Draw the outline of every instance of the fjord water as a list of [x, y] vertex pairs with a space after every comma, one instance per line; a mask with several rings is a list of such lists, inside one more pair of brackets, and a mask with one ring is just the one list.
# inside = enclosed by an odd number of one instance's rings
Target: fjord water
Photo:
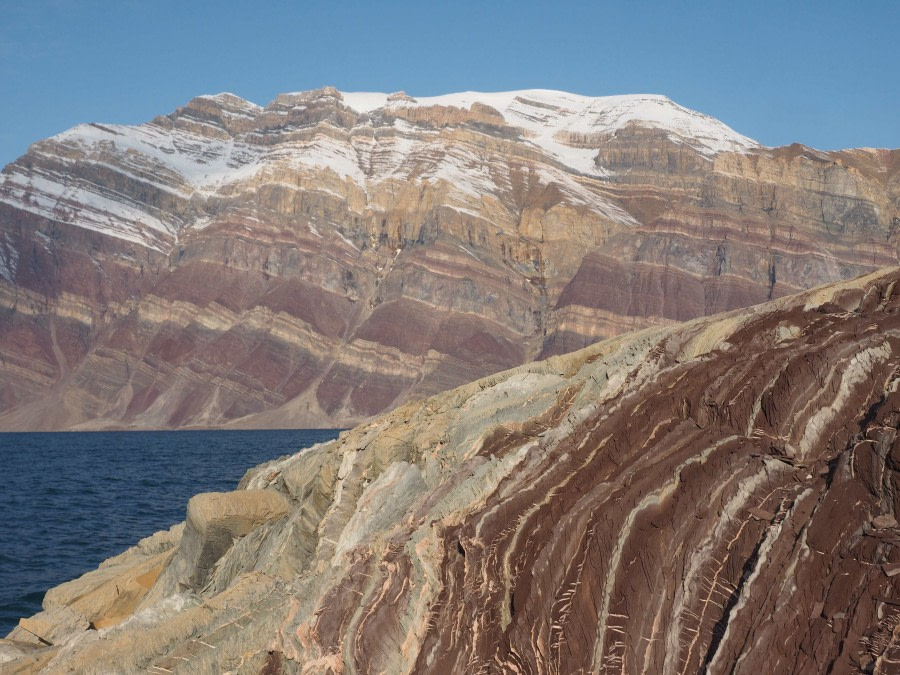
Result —
[[268, 430], [260, 431], [231, 431], [0, 433], [0, 464], [2, 487], [0, 494], [0, 638], [16, 625], [18, 618], [39, 612], [45, 590], [97, 567], [101, 561], [128, 548], [142, 538], [184, 520], [187, 501], [198, 492], [234, 490], [247, 468], [336, 437], [340, 430]]

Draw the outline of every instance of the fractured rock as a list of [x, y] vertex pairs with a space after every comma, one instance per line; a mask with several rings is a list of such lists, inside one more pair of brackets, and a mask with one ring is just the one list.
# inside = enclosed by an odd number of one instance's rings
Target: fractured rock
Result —
[[186, 525], [174, 558], [165, 570], [159, 584], [141, 606], [146, 607], [166, 595], [187, 590], [200, 590], [207, 582], [217, 562], [237, 541], [261, 525], [284, 517], [289, 511], [289, 500], [281, 493], [271, 490], [242, 490], [226, 493], [206, 493], [195, 496], [188, 501]]
[[31, 617], [20, 619], [19, 624], [7, 638], [27, 643], [51, 646], [75, 633], [89, 630], [89, 621], [82, 615], [69, 607], [65, 606], [43, 611]]
[[873, 518], [872, 523], [874, 528], [881, 529], [897, 528], [898, 523], [895, 517], [890, 514], [883, 514]]

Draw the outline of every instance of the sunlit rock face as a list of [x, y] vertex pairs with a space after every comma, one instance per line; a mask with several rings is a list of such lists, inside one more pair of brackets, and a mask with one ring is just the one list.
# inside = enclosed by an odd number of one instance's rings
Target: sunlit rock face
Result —
[[742, 307], [897, 262], [898, 151], [862, 150], [824, 153], [798, 146], [766, 149], [716, 121], [659, 96], [588, 97], [542, 90], [489, 94], [466, 93], [418, 99], [402, 94], [351, 94], [327, 89], [279, 96], [264, 108], [228, 94], [196, 98], [180, 110], [140, 126], [85, 124], [37, 144], [0, 174], [0, 429], [220, 426], [342, 426], [501, 369], [579, 348], [616, 334]]
[[[79, 579], [49, 592], [44, 611], [13, 631], [7, 669], [58, 672], [411, 672], [648, 673], [891, 672], [900, 646], [900, 528], [896, 522], [900, 503], [900, 270], [896, 269], [678, 326], [653, 328], [507, 371], [390, 412], [323, 444], [250, 470], [235, 493], [197, 496], [188, 505], [186, 525], [156, 535]], [[48, 646], [25, 629], [50, 637]]]

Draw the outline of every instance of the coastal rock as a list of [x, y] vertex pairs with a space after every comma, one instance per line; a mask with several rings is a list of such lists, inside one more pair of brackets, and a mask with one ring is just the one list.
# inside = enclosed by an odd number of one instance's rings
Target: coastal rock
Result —
[[[43, 600], [43, 611], [29, 619], [23, 619], [0, 648], [0, 663], [21, 656], [28, 656], [26, 672], [43, 665], [55, 654], [60, 640], [66, 642], [86, 631], [109, 628], [132, 616], [140, 603], [173, 556], [184, 528], [183, 523], [144, 539], [126, 551], [103, 562], [98, 569], [48, 590]], [[44, 650], [32, 660], [31, 655], [39, 648], [52, 646], [53, 650]]]
[[160, 570], [164, 561], [171, 557], [181, 538], [185, 525], [179, 524], [166, 531], [162, 531], [145, 538], [124, 552], [103, 562], [98, 570], [87, 573], [81, 577], [48, 590], [43, 600], [43, 610], [50, 610], [65, 606], [73, 607], [91, 622], [101, 620], [111, 607], [120, 601], [121, 590], [134, 585], [146, 591], [155, 580], [154, 574]]
[[57, 587], [48, 592], [44, 600], [44, 609], [51, 611], [62, 606], [73, 610], [87, 622], [84, 627], [104, 628], [114, 625], [131, 616], [172, 557], [173, 552], [164, 552], [139, 561], [110, 565], [89, 573], [80, 578]]
[[[65, 651], [46, 646], [8, 665], [20, 669], [40, 658], [51, 672], [127, 670], [278, 672], [737, 672], [892, 672], [900, 619], [900, 542], [892, 525], [900, 509], [900, 296], [895, 291], [900, 269], [892, 268], [751, 308], [612, 338], [576, 352], [505, 371], [421, 401], [408, 403], [326, 443], [248, 470], [237, 493], [282, 495], [288, 511], [249, 529], [215, 561], [185, 555], [191, 520], [208, 510], [191, 507], [180, 550], [150, 591], [162, 596], [113, 628], [71, 634]], [[209, 579], [185, 592], [166, 581], [175, 568], [179, 579]]]
[[137, 126], [86, 124], [35, 144], [0, 177], [0, 429], [350, 426], [400, 405], [533, 360], [574, 350], [629, 331], [661, 326], [761, 302], [898, 263], [900, 151], [869, 149], [823, 152], [797, 145], [766, 149], [719, 122], [658, 95], [590, 97], [544, 90], [421, 97], [322, 90], [280, 95], [263, 107], [229, 94], [198, 97], [170, 114]]
[[142, 607], [150, 606], [160, 599], [178, 592], [201, 590], [207, 583], [219, 559], [238, 541], [265, 523], [282, 518], [289, 512], [289, 501], [283, 494], [270, 490], [245, 490], [229, 493], [205, 493], [192, 497], [188, 503], [184, 531], [171, 564], [166, 567], [164, 575], [148, 597], [143, 600]]
[[26, 656], [38, 649], [38, 646], [31, 643], [22, 642], [8, 639], [0, 639], [0, 666], [13, 660], [17, 660], [24, 666], [22, 657]]
[[30, 643], [37, 646], [44, 645], [51, 646], [63, 639], [80, 632], [85, 631], [89, 628], [89, 623], [83, 616], [68, 607], [60, 607], [43, 611], [31, 617], [20, 619], [18, 627], [11, 632], [7, 639]]

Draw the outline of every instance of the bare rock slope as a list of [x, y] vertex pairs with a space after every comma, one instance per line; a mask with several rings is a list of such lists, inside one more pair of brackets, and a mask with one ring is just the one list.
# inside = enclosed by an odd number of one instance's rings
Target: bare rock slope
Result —
[[715, 120], [658, 95], [591, 97], [541, 90], [415, 98], [400, 94], [351, 94], [328, 89], [279, 96], [264, 108], [229, 94], [199, 97], [173, 113], [139, 126], [85, 124], [37, 144], [0, 174], [0, 428], [24, 430], [103, 427], [266, 426], [342, 426], [523, 362], [570, 351], [628, 331], [710, 315], [897, 264], [900, 215], [900, 152], [884, 150], [821, 152], [800, 146], [765, 148]]
[[580, 351], [503, 372], [391, 412], [324, 444], [250, 470], [235, 493], [194, 497], [184, 525], [149, 539], [88, 575], [49, 592], [44, 612], [22, 623], [2, 648], [22, 655], [4, 665], [9, 673], [44, 668], [49, 672], [413, 672], [628, 673], [893, 672], [900, 657], [900, 437], [900, 269], [893, 268], [752, 308], [603, 341]]

